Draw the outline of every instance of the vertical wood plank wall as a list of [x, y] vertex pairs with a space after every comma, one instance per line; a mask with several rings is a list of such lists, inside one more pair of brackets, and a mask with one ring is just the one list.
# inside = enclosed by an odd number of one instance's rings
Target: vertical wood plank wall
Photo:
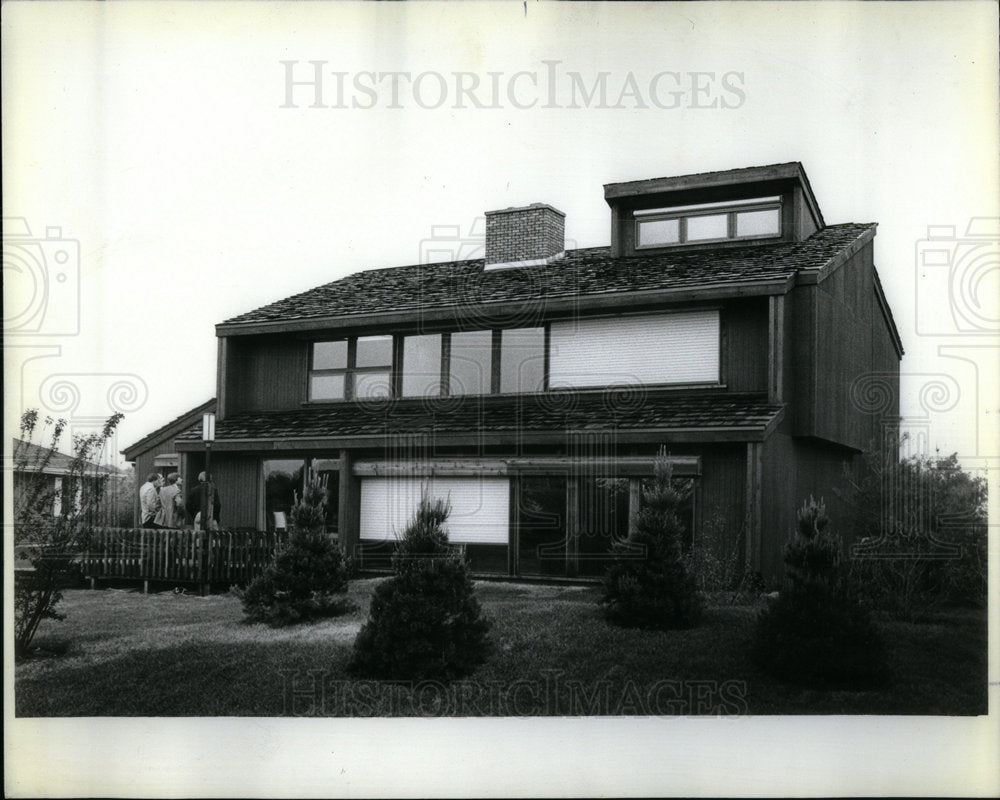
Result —
[[767, 298], [750, 298], [743, 301], [727, 305], [723, 313], [723, 322], [725, 341], [722, 370], [722, 378], [730, 392], [767, 392], [768, 320]]
[[[743, 540], [744, 535], [746, 484], [746, 444], [709, 447], [697, 452], [702, 456], [702, 473], [696, 493], [696, 524], [699, 534], [709, 520], [716, 520], [723, 525], [727, 540]], [[745, 558], [745, 553], [741, 552], [740, 559]]]
[[[877, 301], [874, 284], [873, 245], [869, 243], [819, 285], [796, 286], [791, 295], [794, 301], [794, 343], [788, 368], [795, 387], [794, 434], [821, 438], [860, 450], [867, 448], [877, 437], [882, 419], [898, 413], [898, 383], [899, 361]], [[876, 380], [889, 397], [885, 404], [859, 404], [855, 383], [862, 380]]]
[[212, 473], [218, 489], [221, 506], [220, 520], [223, 528], [260, 528], [257, 512], [260, 477], [259, 472], [259, 456], [242, 455], [225, 453], [213, 454], [212, 463]]
[[226, 383], [227, 414], [244, 411], [282, 410], [296, 408], [306, 400], [307, 362], [307, 343], [292, 336], [249, 336], [245, 337], [229, 337], [227, 348], [228, 357]]
[[784, 573], [783, 556], [784, 545], [794, 536], [797, 509], [811, 496], [825, 502], [832, 532], [847, 544], [851, 538], [851, 519], [853, 511], [850, 485], [845, 472], [845, 466], [854, 473], [859, 457], [844, 449], [816, 441], [794, 439], [788, 435], [788, 425], [781, 429], [763, 444], [762, 515], [761, 569], [765, 576], [777, 579]]

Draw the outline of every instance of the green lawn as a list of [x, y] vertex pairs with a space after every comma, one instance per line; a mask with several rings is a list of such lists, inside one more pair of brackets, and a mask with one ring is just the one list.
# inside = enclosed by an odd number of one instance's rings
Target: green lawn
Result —
[[882, 622], [895, 673], [885, 689], [863, 692], [819, 692], [783, 684], [758, 673], [747, 658], [755, 606], [709, 606], [699, 628], [677, 632], [647, 632], [614, 628], [603, 619], [596, 604], [598, 588], [478, 582], [477, 595], [493, 621], [494, 654], [473, 676], [448, 686], [430, 681], [411, 686], [348, 680], [345, 669], [355, 635], [364, 620], [375, 579], [353, 581], [350, 593], [360, 609], [344, 617], [282, 630], [243, 623], [240, 601], [231, 595], [197, 596], [115, 589], [66, 591], [61, 608], [67, 620], [44, 623], [36, 642], [49, 652], [17, 665], [15, 679], [17, 716], [178, 716], [311, 714], [337, 716], [397, 715], [692, 714], [985, 714], [987, 710], [986, 611], [947, 610], [921, 624]]

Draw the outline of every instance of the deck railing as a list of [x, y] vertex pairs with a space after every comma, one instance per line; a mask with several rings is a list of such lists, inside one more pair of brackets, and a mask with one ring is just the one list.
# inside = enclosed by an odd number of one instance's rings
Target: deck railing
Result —
[[287, 534], [252, 530], [199, 531], [166, 529], [130, 529], [99, 527], [92, 529], [88, 542], [88, 547], [79, 560], [83, 575], [91, 579], [114, 578], [197, 583], [205, 587], [212, 583], [246, 585], [261, 573], [287, 540]]

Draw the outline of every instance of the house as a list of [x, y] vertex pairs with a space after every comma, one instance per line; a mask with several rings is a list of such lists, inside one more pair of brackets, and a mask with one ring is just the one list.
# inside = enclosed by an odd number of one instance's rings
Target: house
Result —
[[[780, 573], [782, 548], [793, 528], [795, 509], [808, 495], [825, 496], [833, 522], [846, 518], [845, 498], [835, 493], [862, 451], [897, 424], [901, 342], [872, 261], [876, 224], [827, 224], [799, 162], [607, 185], [603, 192], [610, 211], [610, 247], [565, 249], [563, 212], [544, 204], [486, 212], [484, 258], [363, 271], [218, 323], [217, 422], [211, 470], [224, 500], [223, 525], [272, 527], [310, 475], [326, 482], [329, 528], [364, 567], [382, 565], [423, 491], [451, 498], [450, 538], [464, 545], [474, 572], [521, 576], [582, 576], [602, 574], [612, 538], [628, 534], [659, 448], [667, 449], [676, 475], [694, 481], [686, 516], [695, 546], [708, 531], [730, 543], [752, 569], [770, 578]], [[201, 467], [200, 428], [169, 434], [188, 475]]]
[[[12, 449], [13, 495], [15, 509], [21, 509], [23, 504], [53, 518], [85, 509], [103, 519], [114, 510], [102, 508], [100, 500], [112, 501], [119, 485], [123, 482], [126, 476], [113, 466], [78, 459], [71, 455], [14, 436]], [[106, 495], [99, 499], [93, 494], [99, 489]], [[102, 483], [113, 481], [107, 489]]]

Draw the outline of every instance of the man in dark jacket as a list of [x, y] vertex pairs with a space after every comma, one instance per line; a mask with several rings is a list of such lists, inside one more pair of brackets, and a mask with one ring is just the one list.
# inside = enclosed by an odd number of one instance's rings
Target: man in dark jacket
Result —
[[[200, 514], [204, 506], [205, 493], [208, 489], [205, 472], [201, 472], [198, 477], [198, 483], [188, 491], [186, 508], [188, 521], [195, 524], [195, 517]], [[212, 507], [211, 518], [216, 525], [207, 527], [218, 527], [221, 508], [221, 504], [217, 488], [213, 483], [211, 487], [212, 495]]]

